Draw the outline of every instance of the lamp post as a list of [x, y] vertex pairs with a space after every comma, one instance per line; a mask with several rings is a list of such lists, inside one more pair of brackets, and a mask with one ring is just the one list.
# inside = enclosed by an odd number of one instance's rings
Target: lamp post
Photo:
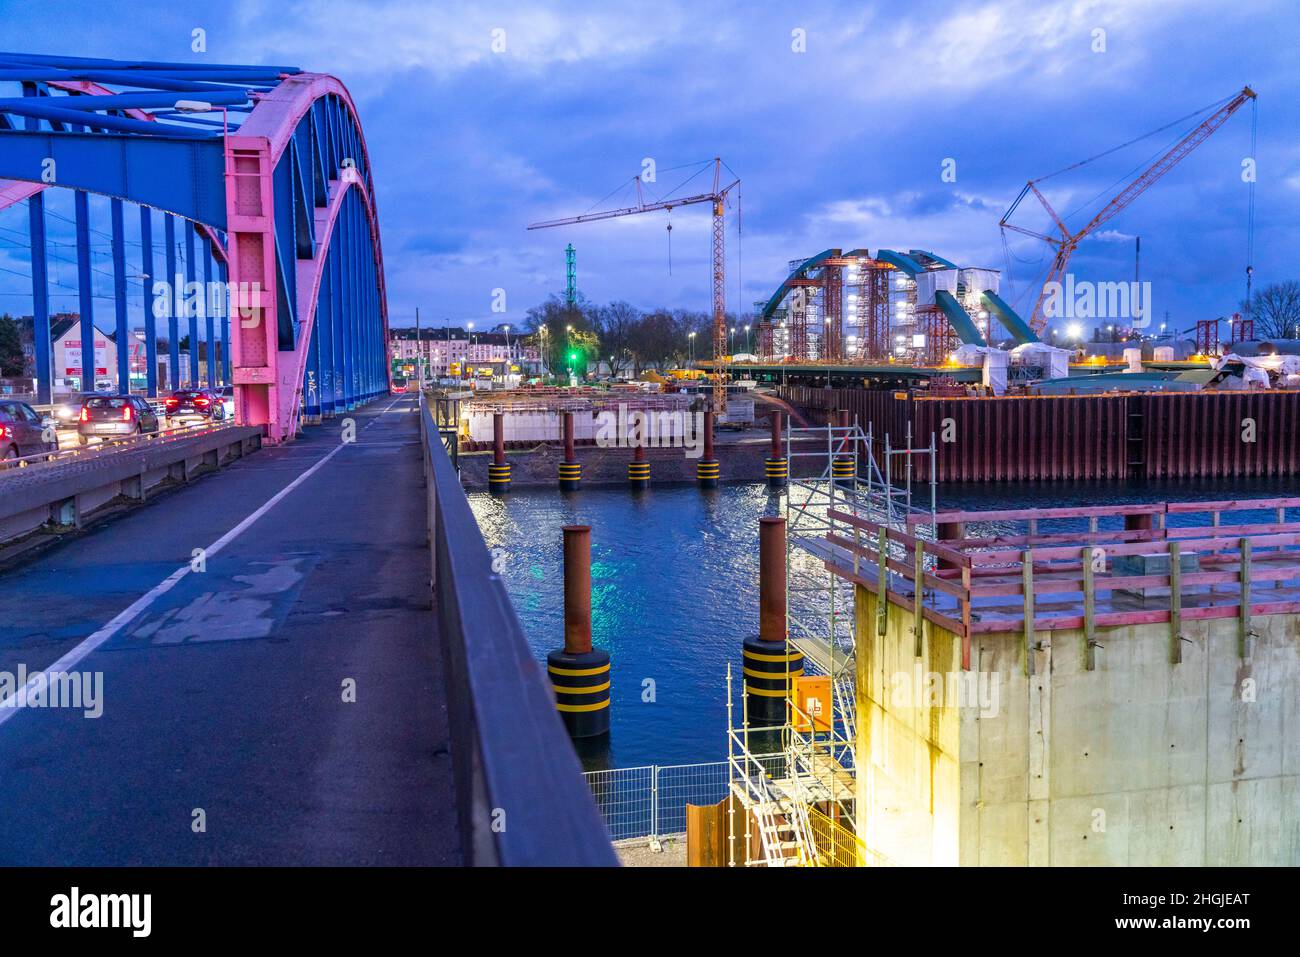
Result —
[[689, 358], [687, 364], [693, 366], [694, 361], [693, 356], [693, 344], [696, 333], [693, 331], [688, 334], [688, 352]]

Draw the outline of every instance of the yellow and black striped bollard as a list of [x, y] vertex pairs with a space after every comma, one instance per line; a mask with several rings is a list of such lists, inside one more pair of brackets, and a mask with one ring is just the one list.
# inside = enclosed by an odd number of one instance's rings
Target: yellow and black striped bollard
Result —
[[558, 467], [559, 487], [562, 491], [574, 491], [579, 490], [582, 472], [581, 462], [561, 462]]
[[550, 651], [547, 656], [547, 670], [556, 699], [556, 706], [571, 737], [591, 737], [607, 733], [610, 726], [610, 699], [611, 675], [609, 654], [601, 649], [594, 648], [584, 653], [573, 653], [563, 650]]
[[634, 458], [628, 465], [628, 475], [629, 485], [632, 490], [637, 491], [648, 489], [650, 478], [650, 463], [646, 460], [644, 446], [637, 446], [634, 451]]
[[611, 681], [610, 654], [592, 646], [591, 617], [590, 526], [564, 526], [563, 531], [564, 566], [564, 646], [547, 654], [547, 670], [556, 699], [556, 707], [570, 735], [576, 738], [593, 737], [605, 734], [610, 730], [610, 693]]
[[500, 494], [508, 491], [510, 484], [510, 467], [506, 460], [504, 430], [504, 412], [495, 412], [493, 416], [494, 442], [494, 460], [488, 467], [488, 487], [490, 492]]
[[784, 458], [767, 458], [765, 462], [765, 477], [770, 488], [780, 488], [786, 486], [788, 482], [788, 461]]
[[788, 462], [783, 447], [783, 438], [782, 434], [783, 416], [781, 412], [774, 410], [771, 415], [770, 421], [771, 435], [771, 455], [765, 461], [765, 477], [770, 488], [780, 488], [786, 486], [788, 482]]
[[720, 477], [720, 463], [715, 460], [702, 460], [697, 463], [697, 477], [700, 488], [717, 488]]
[[766, 641], [760, 638], [749, 638], [743, 642], [743, 668], [749, 723], [755, 726], [776, 726], [786, 722], [786, 701], [793, 691], [793, 679], [804, 673], [804, 656], [785, 641]]

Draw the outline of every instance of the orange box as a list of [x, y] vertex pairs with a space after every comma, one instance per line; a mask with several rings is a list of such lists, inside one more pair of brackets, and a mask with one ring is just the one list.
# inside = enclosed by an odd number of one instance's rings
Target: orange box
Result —
[[818, 675], [794, 677], [794, 703], [799, 710], [794, 714], [794, 726], [796, 730], [804, 732], [811, 730], [824, 732], [832, 730], [832, 697], [831, 680], [829, 676]]

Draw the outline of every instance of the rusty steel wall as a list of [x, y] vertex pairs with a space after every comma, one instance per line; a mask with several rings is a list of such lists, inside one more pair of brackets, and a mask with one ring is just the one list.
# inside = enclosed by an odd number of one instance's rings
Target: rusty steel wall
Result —
[[[782, 386], [779, 394], [819, 423], [833, 410], [847, 408], [865, 429], [872, 425], [877, 453], [882, 452], [886, 433], [894, 449], [904, 446], [909, 422], [913, 425], [913, 447], [928, 446], [932, 432], [936, 439], [939, 481], [1108, 480], [1130, 478], [1242, 477], [1300, 475], [1300, 391], [1238, 392], [1128, 393], [1075, 396], [1012, 396], [996, 398], [916, 397], [890, 391]], [[918, 458], [914, 478], [928, 481], [928, 461]]]

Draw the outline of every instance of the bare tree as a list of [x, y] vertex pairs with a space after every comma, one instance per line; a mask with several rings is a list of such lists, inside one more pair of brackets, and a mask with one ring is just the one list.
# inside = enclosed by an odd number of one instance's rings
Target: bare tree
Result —
[[625, 301], [615, 301], [596, 310], [595, 319], [601, 345], [602, 357], [608, 362], [611, 375], [618, 376], [633, 360], [632, 347], [636, 328], [643, 318], [641, 312]]
[[1243, 302], [1243, 314], [1253, 318], [1255, 338], [1300, 338], [1300, 282], [1292, 280], [1266, 286], [1255, 292], [1247, 310]]
[[670, 313], [664, 310], [656, 310], [642, 316], [633, 331], [631, 349], [633, 356], [633, 369], [638, 374], [649, 368], [661, 371], [673, 363], [675, 347], [681, 347], [678, 324]]

